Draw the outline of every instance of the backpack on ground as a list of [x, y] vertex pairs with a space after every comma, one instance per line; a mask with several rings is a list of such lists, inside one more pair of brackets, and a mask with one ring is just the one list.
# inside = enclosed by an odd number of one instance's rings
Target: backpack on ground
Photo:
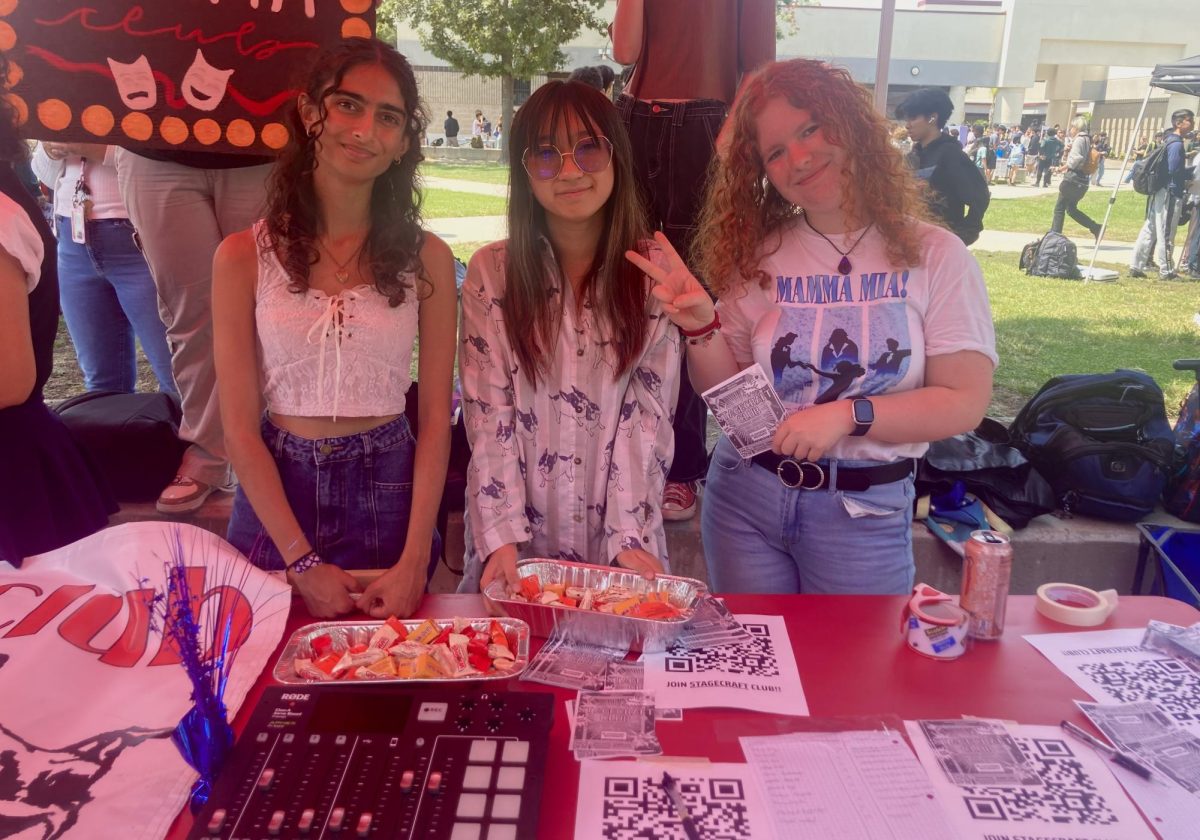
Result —
[[[1200, 378], [1182, 402], [1174, 430], [1177, 444], [1177, 465], [1164, 497], [1164, 507], [1170, 513], [1189, 522], [1200, 522]], [[1190, 370], [1200, 376], [1200, 360], [1177, 360], [1173, 366], [1178, 370]]]
[[1140, 167], [1134, 172], [1131, 182], [1135, 191], [1140, 194], [1150, 196], [1166, 185], [1169, 179], [1167, 152], [1169, 138], [1151, 152], [1141, 163]]
[[1140, 371], [1118, 370], [1108, 374], [1062, 375], [1049, 380], [1021, 410], [1010, 427], [1011, 440], [1050, 484], [1063, 510], [1111, 520], [1136, 521], [1152, 511], [1161, 497], [1174, 460], [1175, 437], [1166, 417], [1163, 393], [1153, 378]]
[[1078, 268], [1078, 255], [1076, 245], [1060, 233], [1049, 231], [1041, 238], [1024, 246], [1018, 265], [1028, 274], [1034, 276], [1068, 279], [1080, 279], [1081, 275]]

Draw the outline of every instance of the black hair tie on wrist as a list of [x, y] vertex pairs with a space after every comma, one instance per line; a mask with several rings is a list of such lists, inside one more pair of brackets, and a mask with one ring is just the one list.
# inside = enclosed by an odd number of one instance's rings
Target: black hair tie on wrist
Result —
[[294, 573], [300, 575], [314, 567], [325, 564], [325, 562], [314, 549], [288, 566], [286, 570]]

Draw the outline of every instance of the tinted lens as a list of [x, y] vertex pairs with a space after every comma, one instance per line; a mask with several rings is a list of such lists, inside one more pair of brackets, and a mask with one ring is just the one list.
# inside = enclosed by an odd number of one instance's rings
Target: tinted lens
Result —
[[557, 148], [553, 146], [546, 146], [527, 150], [524, 159], [524, 165], [528, 173], [533, 177], [540, 180], [549, 180], [555, 178], [561, 169], [562, 158]]
[[583, 171], [589, 173], [595, 173], [601, 171], [607, 167], [611, 159], [612, 149], [610, 142], [604, 137], [593, 138], [585, 137], [578, 142], [574, 149], [574, 159], [577, 166]]

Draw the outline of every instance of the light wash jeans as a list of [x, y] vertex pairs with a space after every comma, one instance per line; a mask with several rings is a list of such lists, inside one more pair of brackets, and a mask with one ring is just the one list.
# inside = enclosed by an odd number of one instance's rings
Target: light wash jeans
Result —
[[1160, 276], [1166, 277], [1174, 272], [1173, 254], [1174, 242], [1183, 200], [1171, 196], [1166, 187], [1160, 189], [1151, 197], [1147, 217], [1136, 241], [1131, 269], [1145, 271], [1152, 255], [1159, 266]]
[[162, 391], [176, 393], [165, 329], [159, 316], [156, 290], [148, 265], [133, 239], [134, 227], [127, 219], [99, 219], [86, 222], [86, 244], [72, 241], [70, 219], [57, 216], [57, 246], [60, 304], [88, 391], [103, 390], [133, 393], [137, 383], [135, 338], [140, 343]]
[[[717, 593], [899, 594], [912, 592], [914, 573], [911, 530], [914, 487], [912, 479], [876, 486], [860, 493], [827, 490], [809, 491], [784, 487], [775, 474], [741, 458], [723, 435], [714, 449], [702, 507], [702, 535], [711, 589]], [[840, 461], [838, 467], [874, 466], [870, 462]]]
[[180, 474], [211, 485], [226, 486], [231, 478], [220, 415], [214, 366], [211, 309], [212, 263], [216, 248], [226, 236], [250, 227], [264, 212], [265, 184], [270, 165], [228, 169], [198, 169], [171, 162], [154, 161], [123, 149], [117, 152], [116, 164], [121, 196], [137, 231], [156, 284], [160, 317], [165, 325], [172, 356], [172, 369], [182, 402], [181, 438], [191, 443], [179, 468]]

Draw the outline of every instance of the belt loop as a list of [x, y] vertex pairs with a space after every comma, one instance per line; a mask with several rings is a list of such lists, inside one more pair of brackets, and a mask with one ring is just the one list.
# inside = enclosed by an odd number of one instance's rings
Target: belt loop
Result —
[[618, 98], [617, 103], [617, 108], [623, 120], [628, 121], [632, 113], [635, 102], [634, 98], [628, 94], [623, 93]]
[[828, 459], [829, 478], [827, 492], [834, 495], [838, 490], [838, 459]]
[[272, 429], [275, 437], [274, 444], [275, 456], [277, 460], [283, 458], [285, 450], [285, 437], [287, 433], [281, 428], [272, 425]]
[[672, 126], [677, 128], [682, 126], [687, 109], [687, 103], [682, 102], [678, 103], [674, 103], [672, 107]]

